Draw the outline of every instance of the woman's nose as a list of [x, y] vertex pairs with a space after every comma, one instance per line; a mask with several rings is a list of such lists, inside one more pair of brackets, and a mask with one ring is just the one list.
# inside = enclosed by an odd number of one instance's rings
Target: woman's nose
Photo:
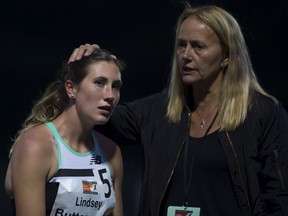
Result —
[[111, 87], [107, 87], [105, 92], [104, 99], [105, 100], [109, 102], [113, 102], [113, 101], [115, 97], [114, 92], [113, 94], [113, 89]]
[[182, 57], [184, 58], [182, 59], [187, 59], [191, 60], [192, 58], [192, 50], [190, 46], [186, 46], [185, 50]]

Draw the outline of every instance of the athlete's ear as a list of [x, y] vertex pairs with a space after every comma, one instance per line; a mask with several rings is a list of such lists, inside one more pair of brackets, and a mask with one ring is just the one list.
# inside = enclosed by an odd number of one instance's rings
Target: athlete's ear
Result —
[[69, 98], [74, 98], [75, 96], [74, 86], [72, 81], [71, 80], [67, 80], [65, 83], [65, 86], [66, 92]]

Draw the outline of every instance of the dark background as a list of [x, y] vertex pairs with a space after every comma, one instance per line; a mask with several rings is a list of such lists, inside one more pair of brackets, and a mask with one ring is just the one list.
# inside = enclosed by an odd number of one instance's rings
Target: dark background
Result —
[[[128, 66], [122, 77], [124, 82], [121, 94], [121, 100], [126, 101], [147, 95], [160, 90], [166, 85], [173, 45], [173, 31], [176, 20], [182, 9], [181, 5], [179, 0], [99, 0], [29, 1], [11, 0], [2, 5], [0, 11], [0, 31], [1, 101], [1, 113], [2, 119], [0, 140], [1, 146], [0, 161], [1, 167], [0, 178], [0, 216], [8, 214], [9, 203], [8, 198], [4, 191], [4, 181], [8, 160], [8, 150], [11, 143], [10, 139], [20, 127], [30, 110], [33, 102], [54, 78], [54, 74], [61, 66], [62, 61], [68, 58], [73, 49], [84, 43], [95, 43], [114, 52], [118, 57], [125, 61]], [[285, 0], [272, 1], [242, 0], [191, 1], [195, 5], [212, 3], [221, 6], [231, 12], [239, 22], [242, 27], [256, 72], [265, 89], [279, 99], [288, 110], [287, 60], [288, 56], [287, 35], [286, 31], [288, 24], [288, 11]], [[123, 147], [122, 151], [125, 168], [123, 190], [124, 207], [125, 215], [134, 216], [138, 205], [139, 183], [142, 162], [138, 160], [141, 151], [139, 147]]]

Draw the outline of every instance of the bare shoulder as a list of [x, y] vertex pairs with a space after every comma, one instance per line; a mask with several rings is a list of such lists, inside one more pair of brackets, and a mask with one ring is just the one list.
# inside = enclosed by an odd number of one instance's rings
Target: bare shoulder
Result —
[[50, 176], [51, 168], [55, 160], [57, 153], [55, 142], [52, 135], [49, 130], [45, 125], [41, 125], [30, 128], [26, 131], [21, 137], [15, 145], [14, 149], [8, 168], [5, 181], [5, 185], [6, 189], [9, 194], [13, 194], [16, 186], [18, 192], [25, 188], [22, 186], [25, 185], [26, 190], [29, 186], [33, 187], [40, 184], [38, 183], [44, 184]]
[[51, 153], [52, 147], [54, 145], [51, 145], [54, 141], [53, 137], [51, 133], [48, 128], [44, 125], [38, 125], [27, 130], [22, 136], [18, 142], [15, 146], [13, 155], [16, 154], [21, 153], [21, 155], [26, 156], [33, 155], [33, 157], [36, 157], [36, 155], [45, 155], [49, 154], [50, 151]]
[[48, 173], [51, 172], [52, 163], [57, 156], [57, 152], [55, 142], [53, 136], [48, 128], [44, 125], [40, 125], [31, 128], [26, 131], [15, 145], [13, 153], [11, 159], [12, 167], [18, 170], [20, 169], [25, 170], [34, 170], [38, 172], [38, 170], [42, 170], [48, 177]]

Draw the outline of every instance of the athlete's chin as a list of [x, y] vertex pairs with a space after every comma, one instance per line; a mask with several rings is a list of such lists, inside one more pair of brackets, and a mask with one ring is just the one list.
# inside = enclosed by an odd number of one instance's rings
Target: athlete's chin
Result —
[[98, 125], [103, 125], [107, 123], [110, 117], [109, 115], [109, 117], [105, 116], [101, 116], [97, 118], [96, 123]]

